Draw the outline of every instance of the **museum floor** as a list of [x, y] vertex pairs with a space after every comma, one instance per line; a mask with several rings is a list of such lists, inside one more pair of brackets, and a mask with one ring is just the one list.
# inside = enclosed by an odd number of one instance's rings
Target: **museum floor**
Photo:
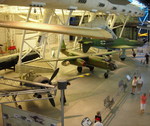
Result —
[[[131, 82], [127, 81], [126, 76], [127, 75], [133, 76], [135, 73], [139, 73], [142, 77], [144, 81], [144, 85], [141, 91], [148, 93], [150, 89], [149, 78], [150, 73], [150, 69], [149, 65], [141, 64], [141, 59], [142, 55], [138, 55], [136, 59], [129, 55], [126, 60], [122, 62], [118, 57], [119, 56], [114, 55], [114, 60], [115, 58], [118, 65], [118, 69], [110, 73], [109, 78], [104, 80], [103, 74], [106, 71], [98, 68], [95, 68], [93, 73], [88, 77], [78, 79], [71, 81], [71, 85], [67, 87], [66, 92], [66, 96], [67, 102], [64, 108], [65, 122], [65, 126], [80, 126], [83, 119], [87, 116], [93, 122], [96, 111], [101, 111], [104, 126], [150, 126], [150, 97], [148, 100], [145, 113], [140, 115], [140, 94], [130, 95], [131, 89]], [[56, 108], [52, 107], [47, 100], [29, 102], [21, 103], [23, 109], [34, 112], [53, 118], [60, 120], [61, 116], [60, 115], [60, 91], [58, 90], [55, 100], [56, 102]], [[58, 75], [54, 81], [64, 78], [69, 78], [78, 75], [75, 66], [69, 66], [66, 67], [62, 66], [60, 67], [60, 71]], [[111, 110], [107, 108], [105, 108], [104, 103], [104, 99], [108, 96], [115, 99], [115, 104], [113, 105]], [[120, 92], [118, 87], [118, 83], [121, 79], [125, 80], [128, 85], [128, 89], [124, 92]], [[15, 73], [11, 71], [7, 70], [6, 71], [2, 70], [0, 74], [10, 77], [17, 77], [19, 73]], [[50, 73], [40, 73], [45, 76], [50, 77]], [[89, 69], [84, 69], [83, 73], [89, 72]], [[17, 99], [22, 99], [28, 96], [22, 96]], [[1, 119], [0, 124], [2, 126], [2, 121]], [[58, 126], [62, 125], [58, 123]], [[14, 104], [9, 104], [12, 106]]]

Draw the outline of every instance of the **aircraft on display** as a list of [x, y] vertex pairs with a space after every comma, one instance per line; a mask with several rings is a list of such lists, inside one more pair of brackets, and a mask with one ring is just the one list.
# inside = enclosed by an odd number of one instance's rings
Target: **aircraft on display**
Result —
[[33, 0], [35, 1], [29, 0], [25, 0], [27, 1], [21, 0], [4, 0], [0, 0], [0, 4], [12, 5], [17, 6], [25, 6], [40, 7], [56, 9], [60, 9], [77, 10], [84, 10], [92, 12], [97, 12], [110, 13], [121, 14], [135, 16], [144, 16], [144, 11], [139, 7], [132, 4], [127, 0], [121, 1], [123, 0], [91, 0], [93, 1], [87, 0], [52, 0]]
[[[122, 54], [120, 55], [120, 59], [123, 60], [125, 60], [126, 57], [125, 52], [126, 49], [131, 49], [141, 46], [145, 45], [144, 44], [144, 42], [135, 40], [131, 40], [123, 38], [121, 38], [106, 40], [94, 39], [84, 38], [78, 42], [82, 44], [82, 49], [85, 54], [90, 48], [91, 47], [100, 48], [101, 50], [101, 48], [109, 50], [113, 50], [120, 49], [118, 50], [122, 49]], [[133, 54], [134, 58], [136, 54], [135, 53], [134, 51]]]
[[[51, 81], [55, 78], [59, 71], [59, 68], [57, 68], [53, 73], [51, 77], [49, 78], [45, 77], [41, 75], [34, 74], [30, 72], [26, 74], [28, 76], [23, 76], [26, 78], [22, 79], [19, 79], [11, 78], [3, 76], [0, 76], [0, 85], [6, 86], [5, 87], [5, 89], [0, 89], [0, 97], [4, 97], [3, 98], [7, 97], [12, 96], [13, 101], [11, 102], [2, 102], [5, 103], [15, 103], [16, 107], [22, 108], [22, 106], [16, 103], [18, 102], [33, 101], [33, 100], [48, 99], [53, 107], [55, 107], [55, 103], [54, 98], [56, 95], [58, 84], [59, 81], [55, 82], [53, 82]], [[68, 85], [70, 85], [70, 81], [80, 78], [85, 77], [91, 75], [88, 73], [73, 77], [72, 78], [66, 79], [63, 81]], [[18, 95], [26, 95], [29, 94], [33, 94], [33, 99], [25, 98], [25, 99], [21, 101], [17, 101], [17, 99], [16, 99]], [[65, 100], [66, 99], [65, 97], [65, 93], [64, 96]], [[46, 96], [44, 98], [44, 95], [48, 95]]]
[[66, 49], [66, 45], [65, 45], [64, 41], [63, 41], [61, 49], [61, 52], [67, 56], [69, 56], [65, 58], [53, 59], [51, 60], [45, 59], [44, 62], [47, 61], [62, 61], [62, 65], [64, 66], [68, 66], [70, 64], [77, 66], [77, 70], [80, 74], [82, 71], [82, 67], [86, 67], [90, 69], [90, 71], [93, 71], [95, 66], [96, 67], [101, 68], [107, 70], [107, 71], [108, 72], [104, 73], [104, 77], [107, 78], [108, 78], [108, 75], [110, 70], [112, 71], [116, 69], [117, 67], [117, 66], [113, 60], [109, 59], [109, 57], [106, 57], [114, 53], [117, 53], [115, 52], [106, 52], [98, 54], [94, 54], [94, 55], [92, 54], [88, 55], [90, 54], [85, 54], [81, 52], [73, 50], [70, 50]]
[[[141, 8], [131, 4], [127, 4], [130, 2], [120, 2], [120, 4], [112, 4], [115, 3], [114, 0], [108, 0], [110, 1], [102, 0], [95, 0], [91, 1], [85, 0], [77, 0], [79, 1], [73, 0], [48, 0], [42, 1], [44, 0], [36, 0], [32, 1], [30, 0], [26, 1], [22, 0], [18, 1], [19, 0], [14, 0], [12, 3], [12, 0], [0, 0], [1, 5], [2, 4], [13, 5], [24, 6], [39, 7], [59, 9], [63, 9], [76, 10], [76, 9], [81, 10], [85, 10], [93, 12], [103, 12], [107, 14], [111, 13], [116, 14], [122, 14], [132, 16], [142, 16], [144, 15], [144, 11], [140, 9]], [[66, 34], [75, 36], [79, 36], [93, 38], [104, 40], [112, 40], [115, 38], [114, 37], [108, 28], [89, 28], [73, 26], [59, 25], [54, 25], [38, 23], [33, 23], [25, 22], [27, 23], [20, 22], [4, 21], [0, 21], [0, 27], [13, 28], [28, 30], [57, 33]], [[101, 67], [107, 66], [107, 70], [108, 69], [113, 69], [111, 68], [113, 67], [109, 68], [110, 63], [108, 66], [107, 65], [102, 66]], [[78, 67], [78, 72], [82, 71], [82, 67]], [[93, 67], [89, 68], [92, 69], [93, 69]], [[105, 63], [108, 64], [108, 62]], [[97, 66], [96, 63], [95, 66]], [[114, 68], [114, 63], [113, 66]]]
[[[16, 54], [11, 54], [11, 57], [10, 55], [8, 56], [4, 56], [0, 57], [0, 70], [6, 69], [4, 70], [9, 69], [13, 69], [15, 72], [15, 66], [18, 62], [19, 57], [19, 53], [14, 53]], [[26, 62], [30, 60], [32, 60], [39, 57], [39, 53], [38, 55], [35, 51], [32, 51], [22, 59], [22, 62]]]

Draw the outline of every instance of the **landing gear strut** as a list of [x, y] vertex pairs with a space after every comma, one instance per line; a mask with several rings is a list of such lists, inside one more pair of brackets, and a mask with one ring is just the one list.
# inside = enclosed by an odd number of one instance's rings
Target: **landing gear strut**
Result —
[[108, 69], [106, 73], [104, 73], [104, 78], [107, 79], [109, 75], [109, 72]]
[[133, 48], [132, 50], [133, 54], [132, 52], [133, 57], [136, 57], [136, 54]]
[[95, 67], [91, 66], [89, 68], [92, 73], [94, 69], [94, 68]]
[[122, 49], [121, 55], [118, 57], [123, 61], [124, 61], [126, 57], [125, 49]]

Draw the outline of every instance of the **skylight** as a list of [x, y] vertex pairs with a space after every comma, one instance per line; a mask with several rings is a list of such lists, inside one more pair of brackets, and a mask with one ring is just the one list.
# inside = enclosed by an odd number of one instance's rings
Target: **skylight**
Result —
[[141, 8], [141, 9], [146, 8], [146, 6], [138, 1], [139, 0], [127, 0], [132, 3], [130, 4], [132, 4]]

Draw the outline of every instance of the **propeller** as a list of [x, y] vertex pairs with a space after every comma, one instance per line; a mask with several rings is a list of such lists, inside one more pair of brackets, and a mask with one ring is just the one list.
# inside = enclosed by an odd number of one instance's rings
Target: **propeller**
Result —
[[[58, 73], [59, 72], [59, 68], [57, 68], [53, 73], [50, 79], [49, 78], [49, 82], [50, 86], [52, 83], [51, 82], [55, 77]], [[52, 97], [51, 99], [52, 95], [50, 92], [47, 92], [47, 96], [51, 98], [49, 99], [49, 100], [53, 107], [55, 107], [55, 102], [53, 98]]]
[[57, 68], [54, 72], [49, 81], [49, 84], [51, 84], [51, 82], [55, 77], [58, 73], [59, 72], [59, 68]]

